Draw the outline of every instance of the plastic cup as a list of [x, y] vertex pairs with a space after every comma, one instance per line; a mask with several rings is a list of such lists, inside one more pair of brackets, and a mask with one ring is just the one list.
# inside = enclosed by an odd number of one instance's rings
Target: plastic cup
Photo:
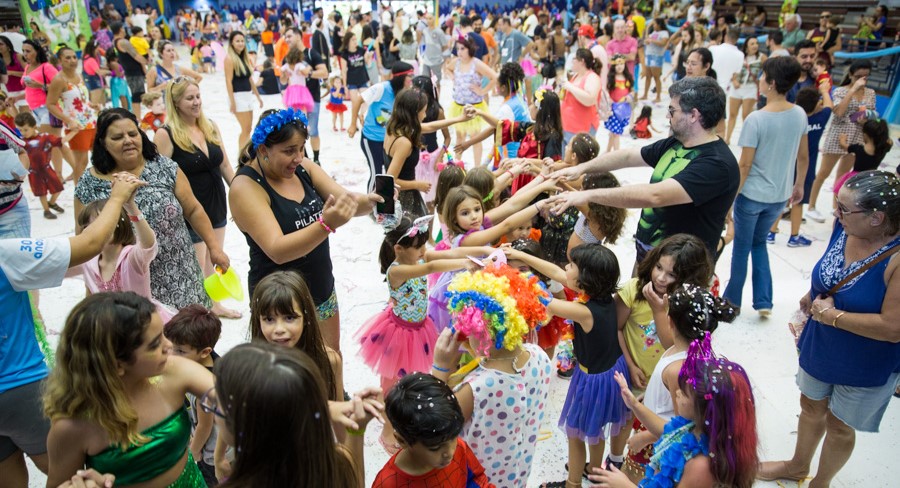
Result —
[[244, 293], [238, 275], [231, 266], [227, 271], [223, 273], [217, 268], [216, 273], [209, 276], [204, 280], [204, 288], [212, 300], [218, 302], [230, 298], [240, 301], [244, 300]]

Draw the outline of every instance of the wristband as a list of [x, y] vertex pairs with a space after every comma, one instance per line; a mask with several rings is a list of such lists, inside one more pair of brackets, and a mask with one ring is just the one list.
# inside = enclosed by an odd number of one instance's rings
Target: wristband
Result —
[[323, 217], [320, 217], [317, 221], [321, 226], [321, 227], [329, 233], [335, 233], [335, 230], [327, 225], [325, 222]]
[[838, 319], [844, 315], [845, 315], [846, 312], [844, 310], [836, 315], [832, 322], [832, 327], [837, 328], [836, 324]]
[[361, 429], [356, 429], [346, 428], [346, 432], [350, 435], [363, 437], [365, 433], [365, 428]]
[[135, 215], [128, 214], [129, 220], [132, 222], [136, 223], [141, 221], [145, 219], [142, 213], [139, 213]]
[[432, 368], [433, 369], [439, 372], [445, 373], [449, 373], [451, 369], [447, 368], [443, 368], [433, 363]]

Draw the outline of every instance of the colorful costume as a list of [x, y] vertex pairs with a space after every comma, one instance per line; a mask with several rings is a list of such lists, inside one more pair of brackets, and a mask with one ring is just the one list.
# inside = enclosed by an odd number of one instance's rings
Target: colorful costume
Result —
[[485, 488], [494, 487], [487, 477], [484, 468], [467, 444], [461, 438], [457, 438], [457, 447], [453, 457], [448, 466], [436, 469], [421, 475], [411, 475], [401, 470], [396, 464], [396, 458], [398, 454], [394, 454], [377, 475], [371, 488], [402, 488], [425, 487], [472, 488]]
[[610, 98], [612, 101], [612, 112], [610, 116], [604, 123], [604, 127], [612, 133], [618, 135], [622, 135], [625, 127], [630, 123], [631, 107], [629, 103], [623, 101], [631, 92], [632, 84], [625, 79], [617, 79], [615, 82], [615, 88], [610, 93]]
[[[511, 142], [519, 142], [518, 152], [514, 157], [540, 159], [549, 157], [555, 161], [562, 159], [564, 147], [562, 134], [555, 134], [545, 141], [536, 140], [533, 130], [534, 122], [519, 122], [511, 120], [501, 120], [496, 129], [495, 138], [495, 144], [498, 148]], [[513, 193], [535, 178], [529, 174], [523, 174], [516, 177], [511, 187]]]
[[642, 488], [673, 488], [681, 479], [685, 466], [689, 460], [699, 455], [709, 455], [709, 441], [706, 435], [702, 435], [699, 439], [693, 434], [694, 423], [686, 418], [678, 416], [665, 425], [663, 435], [654, 445], [655, 452], [647, 468], [645, 479], [638, 484]]
[[306, 76], [302, 74], [302, 69], [309, 66], [304, 63], [297, 63], [292, 67], [288, 65], [283, 65], [281, 69], [291, 74], [288, 84], [283, 93], [283, 101], [286, 108], [294, 108], [308, 113], [314, 110], [314, 101], [311, 94], [306, 84]]
[[30, 162], [28, 174], [28, 179], [34, 196], [39, 197], [56, 194], [63, 191], [63, 183], [51, 164], [51, 152], [53, 148], [59, 148], [63, 145], [61, 138], [51, 134], [42, 133], [30, 138], [25, 139], [25, 148]]
[[[400, 378], [411, 372], [429, 372], [432, 364], [433, 347], [437, 339], [438, 333], [427, 313], [427, 291], [426, 276], [409, 279], [397, 288], [390, 288], [390, 302], [384, 310], [370, 319], [360, 328], [355, 337], [360, 343], [360, 354], [364, 362], [378, 373], [382, 378], [391, 379]], [[387, 271], [388, 277], [391, 271], [399, 263], [393, 262]]]
[[342, 113], [347, 111], [347, 107], [344, 103], [344, 99], [346, 98], [345, 88], [342, 87], [339, 91], [335, 88], [331, 88], [330, 93], [330, 97], [329, 102], [326, 106], [327, 110], [336, 113]]
[[632, 130], [631, 135], [636, 138], [651, 138], [652, 135], [649, 129], [650, 119], [649, 117], [639, 117], [635, 122]]

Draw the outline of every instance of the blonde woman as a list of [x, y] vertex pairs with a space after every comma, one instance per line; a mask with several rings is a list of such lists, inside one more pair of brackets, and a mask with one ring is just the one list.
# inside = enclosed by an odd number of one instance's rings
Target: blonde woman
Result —
[[246, 47], [246, 38], [242, 32], [236, 31], [229, 36], [227, 52], [224, 62], [225, 77], [230, 106], [230, 110], [238, 120], [241, 130], [238, 143], [242, 148], [249, 139], [253, 117], [254, 101], [255, 96], [259, 108], [263, 108], [263, 102], [254, 83], [250, 82], [253, 71], [252, 66]]
[[[113, 475], [116, 484], [141, 487], [174, 485], [185, 488], [206, 487], [205, 483], [193, 456], [200, 452], [201, 442], [192, 443], [190, 418], [183, 404], [186, 392], [202, 398], [214, 385], [213, 375], [198, 363], [170, 354], [172, 345], [163, 335], [163, 323], [154, 306], [148, 299], [131, 292], [92, 294], [76, 306], [68, 316], [57, 350], [57, 364], [47, 381], [44, 397], [44, 414], [52, 421], [47, 441], [49, 463], [48, 486], [59, 486], [86, 468]], [[199, 410], [198, 416], [212, 415]]]
[[[168, 83], [165, 92], [167, 122], [163, 129], [156, 132], [154, 141], [160, 154], [170, 158], [176, 162], [189, 181], [192, 192], [205, 211], [212, 225], [216, 241], [223, 247], [227, 221], [226, 184], [230, 185], [235, 173], [223, 148], [221, 132], [216, 124], [204, 115], [199, 84], [194, 80], [183, 76]], [[216, 272], [211, 260], [209, 250], [201, 237], [189, 225], [188, 230], [205, 278]], [[238, 311], [228, 309], [214, 301], [212, 311], [222, 318], [236, 319], [242, 317]]]

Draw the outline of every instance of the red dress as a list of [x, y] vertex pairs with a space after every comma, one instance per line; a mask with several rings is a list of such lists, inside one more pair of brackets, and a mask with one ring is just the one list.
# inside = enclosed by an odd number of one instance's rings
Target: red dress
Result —
[[63, 191], [63, 183], [51, 165], [51, 152], [53, 148], [60, 148], [62, 144], [62, 138], [51, 134], [41, 133], [34, 137], [25, 139], [25, 147], [30, 163], [28, 178], [33, 194], [37, 197], [56, 194]]
[[492, 488], [496, 485], [489, 482], [484, 472], [484, 468], [466, 443], [458, 437], [456, 450], [449, 465], [440, 469], [435, 469], [424, 474], [415, 476], [405, 473], [396, 466], [396, 458], [398, 454], [394, 454], [378, 474], [371, 488], [428, 488], [432, 487], [451, 488], [467, 488], [471, 487]]
[[[562, 159], [563, 155], [563, 144], [562, 133], [555, 137], [551, 137], [548, 141], [544, 142], [537, 140], [533, 131], [534, 122], [518, 122], [510, 120], [503, 120], [498, 124], [495, 136], [495, 145], [502, 146], [512, 142], [521, 142], [516, 157], [523, 158], [541, 159], [549, 157], [555, 161]], [[520, 188], [528, 184], [534, 177], [528, 174], [523, 174], [516, 177], [511, 186], [511, 190], [513, 194]]]
[[650, 118], [641, 117], [635, 122], [633, 130], [633, 135], [637, 138], [651, 138], [651, 134], [648, 127], [650, 123]]

